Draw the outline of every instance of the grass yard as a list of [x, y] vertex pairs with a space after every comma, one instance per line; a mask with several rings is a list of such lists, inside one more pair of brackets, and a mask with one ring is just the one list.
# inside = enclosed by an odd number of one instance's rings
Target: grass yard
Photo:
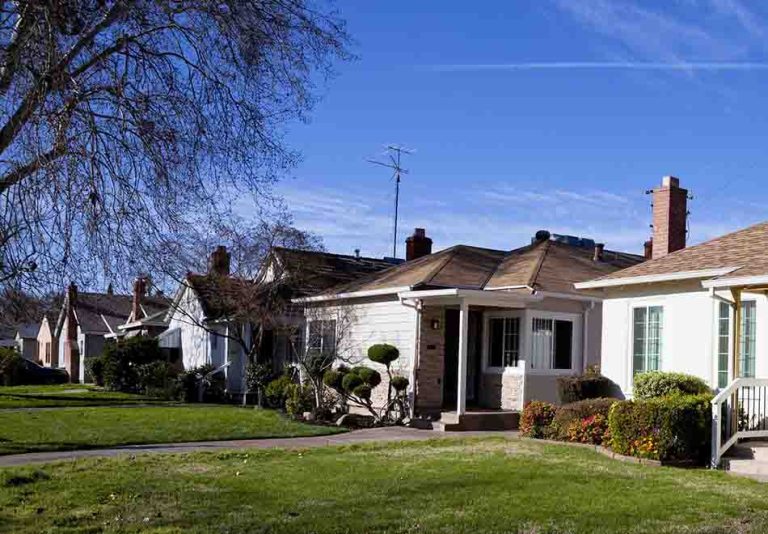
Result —
[[0, 410], [0, 454], [107, 447], [116, 445], [253, 438], [307, 436], [334, 433], [339, 430], [330, 427], [312, 426], [290, 420], [271, 410], [259, 410], [229, 406], [195, 405], [166, 406], [62, 408], [47, 410]]
[[91, 385], [75, 384], [62, 384], [60, 385], [38, 386], [24, 386], [0, 387], [0, 409], [52, 407], [71, 406], [91, 406], [125, 404], [163, 403], [164, 401], [141, 395], [107, 391]]
[[293, 451], [248, 451], [88, 460], [32, 468], [0, 470], [0, 531], [23, 533], [54, 532], [97, 532], [214, 533], [265, 532], [286, 533], [431, 532], [504, 533], [583, 532], [764, 532], [768, 519], [768, 485], [713, 472], [646, 467], [614, 461], [590, 451], [563, 446], [489, 438], [482, 440], [448, 440]]

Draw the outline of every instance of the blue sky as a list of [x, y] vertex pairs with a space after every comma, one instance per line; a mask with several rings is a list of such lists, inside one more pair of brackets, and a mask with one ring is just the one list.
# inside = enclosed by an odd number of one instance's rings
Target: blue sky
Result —
[[438, 249], [460, 243], [504, 249], [525, 245], [538, 228], [584, 236], [605, 242], [609, 248], [639, 252], [650, 231], [650, 199], [643, 193], [669, 174], [677, 175], [693, 193], [690, 242], [698, 242], [768, 217], [767, 171], [768, 167], [768, 3], [743, 0], [639, 0], [387, 1], [338, 0], [337, 6], [348, 23], [358, 61], [338, 65], [338, 76], [327, 85], [309, 123], [292, 126], [286, 140], [304, 154], [303, 162], [279, 187], [299, 226], [321, 235], [329, 251], [379, 256], [391, 254], [393, 184], [387, 170], [367, 163], [366, 158], [380, 158], [385, 144], [398, 143], [416, 150], [405, 162], [411, 172], [402, 183], [400, 243], [416, 225], [426, 227]]

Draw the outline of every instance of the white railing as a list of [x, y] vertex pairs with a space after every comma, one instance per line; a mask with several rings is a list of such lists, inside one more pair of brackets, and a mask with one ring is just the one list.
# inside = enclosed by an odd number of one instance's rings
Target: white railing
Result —
[[712, 400], [712, 441], [711, 468], [718, 468], [723, 455], [740, 439], [768, 437], [768, 379], [746, 378], [738, 378], [733, 381]]

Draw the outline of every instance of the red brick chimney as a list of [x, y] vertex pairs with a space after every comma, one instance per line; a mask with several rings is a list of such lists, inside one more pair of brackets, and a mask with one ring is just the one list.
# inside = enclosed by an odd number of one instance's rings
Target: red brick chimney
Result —
[[605, 245], [601, 243], [596, 243], [594, 247], [594, 250], [593, 261], [598, 262], [602, 262], [604, 258], [604, 251]]
[[133, 295], [131, 317], [132, 321], [136, 321], [141, 319], [143, 315], [141, 308], [141, 304], [147, 291], [147, 278], [140, 276], [135, 279], [133, 286]]
[[67, 326], [66, 331], [63, 333], [65, 337], [64, 344], [64, 362], [70, 378], [71, 383], [79, 381], [79, 371], [80, 359], [77, 335], [77, 328], [78, 328], [75, 310], [77, 305], [77, 300], [78, 290], [75, 284], [71, 283], [67, 290], [66, 303], [65, 301]]
[[230, 255], [227, 251], [226, 247], [220, 245], [210, 254], [208, 269], [209, 274], [221, 276], [228, 276], [230, 273]]
[[661, 187], [652, 190], [653, 198], [653, 240], [652, 255], [653, 259], [661, 258], [673, 252], [685, 248], [687, 235], [687, 207], [688, 191], [680, 187], [679, 178], [667, 176], [663, 178]]
[[653, 240], [652, 238], [647, 241], [644, 242], [644, 257], [647, 261], [648, 260], [652, 259], [653, 253]]
[[406, 239], [406, 261], [410, 261], [424, 256], [431, 255], [433, 240], [426, 236], [425, 228], [415, 228], [413, 234]]

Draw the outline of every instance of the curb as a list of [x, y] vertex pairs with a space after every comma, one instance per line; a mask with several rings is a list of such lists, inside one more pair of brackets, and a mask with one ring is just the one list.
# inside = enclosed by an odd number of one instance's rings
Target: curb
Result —
[[597, 445], [563, 441], [544, 439], [540, 439], [520, 436], [519, 440], [556, 445], [560, 445], [569, 446], [577, 448], [588, 449], [601, 454], [610, 458], [621, 462], [638, 464], [651, 467], [661, 467], [664, 465], [661, 461], [622, 455], [602, 446]]

